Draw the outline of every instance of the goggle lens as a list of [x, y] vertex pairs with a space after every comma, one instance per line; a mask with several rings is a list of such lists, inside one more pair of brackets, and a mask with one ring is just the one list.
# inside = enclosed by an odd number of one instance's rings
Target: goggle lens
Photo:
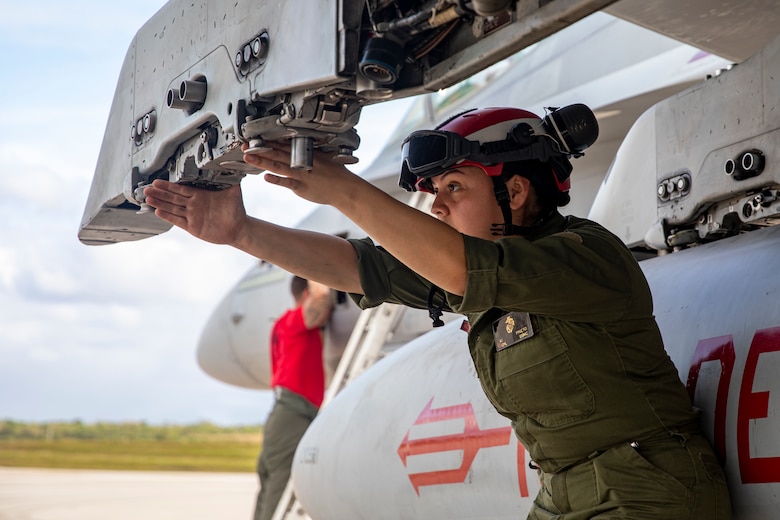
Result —
[[414, 132], [405, 140], [402, 146], [402, 165], [399, 185], [408, 191], [415, 191], [419, 189], [423, 191], [432, 191], [427, 187], [430, 183], [420, 183], [420, 181], [441, 174], [452, 166], [461, 162], [472, 154], [479, 152], [479, 143], [475, 141], [470, 141], [457, 134], [451, 132], [422, 130]]
[[409, 137], [411, 138], [405, 142], [402, 151], [402, 156], [411, 172], [418, 173], [430, 168], [436, 167], [444, 163], [448, 158], [448, 139], [446, 135], [440, 134], [424, 134]]

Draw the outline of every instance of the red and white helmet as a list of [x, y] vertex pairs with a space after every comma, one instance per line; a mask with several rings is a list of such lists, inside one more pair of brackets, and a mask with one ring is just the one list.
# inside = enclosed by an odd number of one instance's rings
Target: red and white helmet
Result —
[[565, 193], [569, 191], [571, 167], [568, 157], [581, 155], [583, 150], [595, 141], [598, 134], [598, 126], [591, 110], [584, 105], [572, 105], [559, 110], [555, 110], [543, 119], [531, 112], [519, 108], [496, 107], [473, 110], [462, 113], [448, 120], [435, 130], [414, 131], [402, 144], [402, 168], [399, 185], [410, 191], [431, 191], [430, 179], [455, 166], [476, 166], [492, 177], [501, 176], [505, 161], [536, 160], [549, 163], [558, 191]]

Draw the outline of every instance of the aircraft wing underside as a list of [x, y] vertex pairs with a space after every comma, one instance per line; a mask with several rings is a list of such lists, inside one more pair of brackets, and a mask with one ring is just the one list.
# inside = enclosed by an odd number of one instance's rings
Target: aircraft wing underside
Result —
[[292, 145], [291, 166], [310, 168], [312, 148], [337, 151], [342, 162], [352, 164], [360, 141], [354, 129], [364, 105], [441, 89], [451, 85], [602, 8], [615, 0], [554, 0], [540, 3], [513, 0], [435, 1], [337, 0], [313, 3], [306, 0], [266, 3], [213, 0], [171, 0], [140, 29], [128, 49], [118, 82], [92, 184], [79, 231], [79, 240], [91, 245], [137, 240], [164, 232], [171, 226], [155, 217], [144, 204], [142, 188], [157, 177], [217, 190], [238, 183], [248, 173], [259, 173], [242, 162], [241, 144], [248, 141], [253, 148], [263, 148], [265, 141], [287, 141]]
[[361, 140], [354, 129], [363, 106], [449, 87], [594, 12], [601, 10], [738, 62], [762, 48], [776, 32], [778, 16], [772, 0], [722, 1], [713, 6], [708, 0], [644, 2], [640, 0], [510, 0], [434, 1], [334, 0], [315, 4], [301, 0], [271, 3], [171, 0], [138, 31], [128, 50], [118, 82], [92, 184], [78, 235], [83, 243], [92, 245], [137, 240], [164, 232], [171, 226], [155, 217], [144, 204], [142, 188], [157, 177], [216, 190], [238, 183], [246, 174], [257, 173], [242, 160], [241, 145], [248, 141], [253, 148], [262, 148], [265, 141], [287, 141], [292, 145], [291, 166], [310, 168], [312, 148], [338, 151], [341, 161], [352, 164]]
[[739, 63], [756, 53], [771, 41], [778, 33], [777, 27], [780, 22], [780, 10], [775, 0], [728, 0], [715, 2], [711, 0], [654, 0], [650, 2], [643, 0], [622, 0], [607, 7], [604, 11], [615, 16], [696, 47]]

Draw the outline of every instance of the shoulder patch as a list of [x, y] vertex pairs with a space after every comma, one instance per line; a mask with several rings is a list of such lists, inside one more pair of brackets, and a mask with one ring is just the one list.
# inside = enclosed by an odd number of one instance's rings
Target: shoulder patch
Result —
[[557, 233], [556, 233], [550, 236], [559, 236], [561, 237], [570, 239], [581, 244], [583, 241], [582, 237], [578, 234], [570, 231], [565, 231]]

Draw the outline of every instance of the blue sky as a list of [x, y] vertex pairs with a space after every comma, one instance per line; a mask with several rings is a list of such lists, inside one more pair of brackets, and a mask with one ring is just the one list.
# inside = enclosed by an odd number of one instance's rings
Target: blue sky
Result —
[[[269, 392], [242, 390], [211, 379], [196, 366], [195, 349], [202, 325], [225, 292], [254, 264], [254, 259], [229, 248], [205, 244], [176, 229], [147, 240], [106, 246], [85, 246], [78, 241], [77, 234], [120, 69], [128, 47], [137, 30], [166, 2], [159, 0], [107, 2], [80, 0], [67, 3], [41, 0], [26, 3], [0, 0], [0, 183], [0, 418], [29, 421], [80, 420], [87, 422], [143, 420], [152, 423], [189, 423], [204, 420], [226, 425], [259, 423], [265, 419], [271, 400]], [[294, 225], [314, 207], [283, 190], [254, 177], [244, 181], [246, 205], [251, 214], [284, 225]], [[366, 110], [358, 128], [363, 143], [357, 154], [368, 165], [387, 127], [388, 110], [380, 106]], [[201, 265], [221, 265], [204, 276]], [[176, 269], [149, 268], [174, 264]]]

